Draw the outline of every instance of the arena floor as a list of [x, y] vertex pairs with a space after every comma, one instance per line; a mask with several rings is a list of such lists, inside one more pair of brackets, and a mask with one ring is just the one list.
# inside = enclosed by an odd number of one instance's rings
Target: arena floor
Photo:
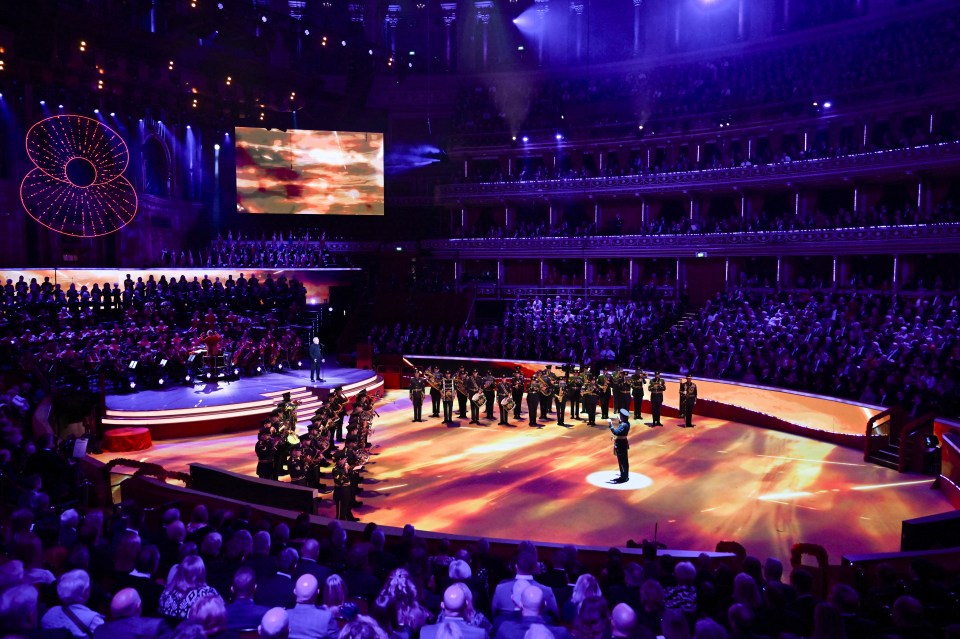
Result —
[[[410, 423], [412, 412], [405, 391], [391, 391], [379, 405], [372, 441], [376, 442], [360, 507], [354, 513], [363, 520], [396, 527], [411, 522], [419, 529], [468, 535], [609, 546], [655, 536], [672, 549], [713, 550], [719, 540], [735, 540], [744, 544], [751, 555], [788, 560], [791, 546], [799, 541], [824, 544], [834, 564], [845, 553], [898, 551], [901, 520], [952, 509], [940, 492], [930, 489], [932, 479], [864, 463], [861, 452], [797, 436], [716, 419], [698, 418], [694, 429], [677, 428], [680, 420], [665, 418], [662, 429], [635, 424], [630, 436], [631, 482], [620, 485], [606, 483], [618, 473], [608, 429], [576, 422], [568, 429], [546, 421], [543, 428], [530, 428], [525, 422], [509, 427], [496, 426], [496, 419], [477, 428], [462, 420], [450, 428], [429, 417], [425, 423]], [[160, 441], [144, 452], [98, 455], [104, 461], [123, 455], [157, 463], [171, 470], [186, 470], [189, 463], [198, 461], [253, 475], [255, 433]], [[332, 506], [326, 497], [320, 514], [333, 514]], [[423, 414], [430, 414], [428, 399]]]

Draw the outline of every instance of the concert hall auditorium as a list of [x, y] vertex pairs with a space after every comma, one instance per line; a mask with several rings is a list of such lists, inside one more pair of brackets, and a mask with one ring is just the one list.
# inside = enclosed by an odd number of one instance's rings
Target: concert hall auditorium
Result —
[[5, 0], [0, 12], [0, 639], [960, 639], [960, 4], [954, 0]]

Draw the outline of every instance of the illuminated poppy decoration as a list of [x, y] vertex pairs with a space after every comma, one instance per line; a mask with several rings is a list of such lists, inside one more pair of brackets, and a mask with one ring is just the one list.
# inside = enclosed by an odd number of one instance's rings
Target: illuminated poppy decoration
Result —
[[28, 156], [35, 166], [24, 178], [20, 190], [22, 205], [37, 222], [56, 232], [77, 237], [97, 237], [112, 233], [126, 226], [136, 216], [138, 201], [134, 187], [123, 175], [129, 163], [129, 149], [119, 134], [98, 120], [78, 115], [61, 115], [47, 118], [35, 124], [26, 135], [26, 148]]

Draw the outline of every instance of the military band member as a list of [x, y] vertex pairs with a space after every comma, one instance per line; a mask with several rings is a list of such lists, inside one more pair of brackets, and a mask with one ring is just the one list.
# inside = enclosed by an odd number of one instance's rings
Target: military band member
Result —
[[612, 393], [612, 376], [603, 369], [597, 379], [598, 398], [601, 414], [601, 418], [605, 420], [608, 419], [609, 406]]
[[598, 398], [598, 390], [596, 382], [589, 370], [584, 377], [584, 383], [582, 391], [582, 399], [585, 411], [587, 415], [587, 424], [590, 426], [595, 426]]
[[697, 400], [697, 388], [690, 374], [688, 373], [684, 382], [680, 383], [680, 399], [681, 413], [686, 423], [680, 427], [693, 428], [692, 419], [693, 410]]
[[453, 408], [454, 398], [456, 393], [455, 386], [451, 371], [447, 370], [441, 382], [441, 388], [444, 418], [443, 422], [448, 424], [453, 422]]
[[440, 388], [441, 377], [439, 367], [433, 366], [430, 378], [430, 390], [429, 390], [431, 399], [432, 417], [440, 417], [441, 403], [441, 398], [442, 396]]
[[616, 391], [619, 397], [615, 402], [618, 406], [616, 412], [622, 409], [630, 410], [630, 406], [632, 390], [631, 383], [626, 371], [622, 370], [618, 371], [616, 382]]
[[557, 421], [558, 425], [565, 426], [565, 420], [566, 406], [569, 401], [568, 390], [568, 383], [564, 380], [560, 380], [557, 385], [557, 392], [555, 396], [556, 400], [557, 416]]
[[579, 370], [574, 370], [567, 383], [571, 409], [571, 419], [581, 420], [580, 414], [581, 410], [581, 395], [583, 384], [583, 379]]
[[509, 378], [503, 378], [496, 384], [496, 400], [500, 418], [499, 425], [509, 425], [509, 412], [504, 403], [507, 399], [512, 397]]
[[287, 465], [290, 477], [290, 483], [303, 486], [306, 486], [306, 477], [307, 467], [302, 455], [302, 450], [299, 445], [292, 448], [290, 454], [290, 458]]
[[663, 394], [667, 388], [665, 382], [660, 376], [659, 371], [655, 371], [653, 379], [649, 383], [648, 388], [650, 395], [651, 409], [653, 422], [650, 426], [662, 426], [660, 413], [663, 401]]
[[521, 408], [523, 400], [525, 385], [525, 379], [520, 367], [521, 366], [517, 366], [511, 381], [512, 389], [512, 397], [514, 401], [514, 419], [518, 420], [521, 419]]
[[494, 419], [494, 407], [496, 379], [488, 368], [482, 382], [482, 386], [485, 398], [486, 418], [491, 420]]
[[465, 381], [465, 388], [470, 399], [470, 403], [471, 417], [470, 424], [479, 424], [480, 414], [480, 407], [474, 399], [480, 388], [480, 381], [478, 372], [475, 368], [472, 373]]
[[527, 383], [527, 390], [526, 399], [528, 410], [528, 419], [530, 428], [538, 426], [537, 421], [538, 408], [540, 405], [540, 400], [539, 379], [540, 373], [536, 372]]
[[[334, 420], [335, 434], [336, 441], [343, 442], [343, 424], [346, 413], [347, 398], [343, 392], [342, 387], [339, 386], [334, 389], [333, 394], [329, 397], [328, 402]], [[333, 436], [331, 436], [331, 443], [333, 443]]]
[[619, 422], [615, 425], [612, 420], [608, 420], [609, 428], [612, 434], [614, 441], [614, 452], [618, 462], [620, 474], [618, 478], [614, 479], [611, 483], [626, 483], [629, 479], [629, 463], [628, 454], [629, 446], [628, 435], [630, 430], [629, 417], [629, 409], [623, 408], [618, 411]]
[[647, 379], [645, 373], [638, 368], [630, 378], [630, 385], [634, 406], [634, 419], [639, 420], [642, 418], [642, 406], [644, 395], [644, 385]]
[[549, 414], [553, 409], [555, 389], [555, 376], [552, 371], [552, 365], [548, 364], [541, 373], [539, 378], [541, 395], [540, 402], [540, 407], [541, 419], [546, 420]]
[[276, 445], [270, 435], [270, 430], [261, 430], [255, 447], [255, 451], [258, 461], [256, 469], [257, 476], [263, 479], [276, 479], [275, 465], [276, 457]]
[[465, 383], [467, 376], [465, 369], [461, 366], [457, 373], [454, 377], [455, 387], [457, 395], [458, 411], [458, 417], [461, 419], [467, 419], [467, 404], [469, 397], [466, 392]]
[[333, 496], [336, 508], [336, 516], [337, 520], [354, 521], [358, 519], [352, 515], [352, 509], [355, 499], [352, 472], [345, 455], [337, 463], [332, 472], [334, 483], [334, 491]]
[[414, 378], [410, 381], [409, 394], [413, 409], [413, 422], [422, 422], [422, 409], [425, 392], [425, 386], [419, 370], [415, 370]]

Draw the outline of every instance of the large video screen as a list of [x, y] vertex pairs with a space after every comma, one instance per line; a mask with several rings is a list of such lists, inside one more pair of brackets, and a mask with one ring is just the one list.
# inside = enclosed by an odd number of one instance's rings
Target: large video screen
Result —
[[383, 133], [305, 130], [293, 129], [285, 131], [245, 127], [238, 127], [235, 132], [236, 154], [237, 210], [242, 213], [271, 214], [360, 215], [384, 215], [384, 163]]

